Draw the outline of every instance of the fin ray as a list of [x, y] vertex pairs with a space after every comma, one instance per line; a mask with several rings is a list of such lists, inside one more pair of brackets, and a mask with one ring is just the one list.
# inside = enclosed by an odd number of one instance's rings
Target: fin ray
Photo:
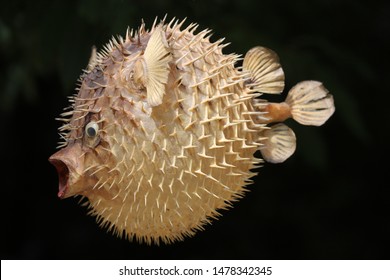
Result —
[[296, 146], [296, 140], [295, 133], [289, 127], [282, 123], [278, 123], [278, 124], [271, 126], [270, 129], [265, 131], [264, 136], [267, 139], [263, 142], [265, 146], [261, 150], [262, 155], [265, 160], [272, 163], [279, 163], [283, 162], [291, 156], [295, 152]]
[[309, 125], [320, 126], [325, 123], [334, 112], [335, 109], [333, 97], [320, 81], [303, 81], [294, 86], [289, 92], [285, 102], [291, 107], [291, 112], [293, 119], [304, 125]]
[[255, 90], [259, 92], [273, 94], [277, 94], [282, 92], [284, 88], [284, 73], [280, 64], [279, 59], [276, 53], [271, 50], [264, 47], [259, 46], [251, 49], [245, 55], [243, 64], [243, 68], [251, 73], [251, 77], [252, 83], [249, 85]]
[[165, 85], [168, 81], [169, 69], [169, 63], [171, 60], [171, 55], [168, 48], [168, 43], [166, 42], [165, 33], [162, 28], [161, 24], [154, 28], [154, 30], [150, 38], [144, 54], [144, 58], [147, 70], [146, 73], [146, 85], [147, 97], [148, 103], [152, 106], [156, 106], [161, 104], [163, 96], [165, 92]]

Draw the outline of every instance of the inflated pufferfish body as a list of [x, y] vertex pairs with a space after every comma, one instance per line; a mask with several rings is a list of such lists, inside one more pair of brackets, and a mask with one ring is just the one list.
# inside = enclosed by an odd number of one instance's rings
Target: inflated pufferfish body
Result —
[[291, 117], [304, 124], [320, 125], [326, 121], [334, 111], [333, 100], [321, 83], [314, 81], [301, 82], [290, 91], [285, 102], [278, 104], [256, 98], [265, 93], [273, 94], [282, 92], [284, 85], [284, 75], [276, 54], [270, 50], [262, 47], [253, 48], [245, 56], [242, 67], [234, 67], [240, 56], [233, 54], [222, 54], [222, 39], [211, 44], [207, 30], [194, 34], [197, 25], [193, 24], [181, 31], [182, 23], [172, 21], [168, 24], [154, 24], [150, 31], [145, 30], [144, 24], [133, 36], [133, 31], [128, 31], [125, 38], [113, 39], [100, 54], [93, 53], [86, 71], [81, 77], [81, 85], [77, 95], [71, 98], [72, 106], [70, 111], [62, 114], [65, 123], [60, 129], [64, 142], [60, 151], [50, 157], [59, 174], [59, 198], [80, 195], [88, 199], [91, 215], [96, 215], [99, 223], [118, 234], [150, 243], [162, 241], [168, 243], [193, 234], [219, 215], [218, 209], [225, 209], [242, 196], [251, 177], [257, 173], [251, 170], [263, 161], [253, 155], [258, 149], [268, 162], [282, 162], [295, 151], [295, 136], [292, 130], [280, 123], [268, 128], [267, 123], [280, 122]]

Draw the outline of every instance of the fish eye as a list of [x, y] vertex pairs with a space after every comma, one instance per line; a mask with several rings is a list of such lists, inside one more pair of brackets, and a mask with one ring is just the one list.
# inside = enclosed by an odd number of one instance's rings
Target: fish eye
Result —
[[97, 136], [99, 129], [99, 127], [97, 123], [93, 121], [92, 121], [88, 123], [85, 128], [85, 132], [88, 137], [93, 138]]

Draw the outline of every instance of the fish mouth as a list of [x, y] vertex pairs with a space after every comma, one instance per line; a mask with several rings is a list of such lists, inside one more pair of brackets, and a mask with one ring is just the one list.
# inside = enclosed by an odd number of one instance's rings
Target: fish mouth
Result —
[[59, 184], [59, 188], [58, 197], [62, 199], [77, 195], [82, 193], [86, 189], [84, 171], [84, 154], [81, 143], [74, 143], [58, 151], [54, 154], [49, 157], [49, 162], [54, 165], [56, 169], [58, 174]]
[[59, 179], [59, 188], [58, 197], [60, 198], [64, 198], [66, 192], [69, 187], [69, 182], [68, 184], [69, 176], [69, 169], [67, 165], [61, 160], [53, 158], [49, 158], [49, 162], [54, 165], [57, 171]]

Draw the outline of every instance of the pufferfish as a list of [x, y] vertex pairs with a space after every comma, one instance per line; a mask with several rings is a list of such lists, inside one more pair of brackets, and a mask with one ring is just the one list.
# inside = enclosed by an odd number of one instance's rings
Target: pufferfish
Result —
[[[193, 235], [220, 215], [219, 210], [229, 208], [245, 194], [253, 176], [257, 174], [254, 169], [266, 161], [274, 163], [283, 162], [295, 152], [296, 138], [294, 132], [282, 122], [291, 117], [301, 124], [321, 126], [335, 111], [333, 98], [319, 81], [302, 81], [290, 90], [285, 101], [281, 103], [271, 103], [264, 98], [264, 94], [280, 94], [284, 88], [284, 74], [275, 51], [259, 46], [248, 51], [243, 60], [240, 55], [222, 53], [224, 38], [211, 43], [210, 29], [196, 33], [197, 24], [191, 24], [182, 29], [184, 23], [174, 19], [168, 23], [155, 21], [150, 30], [146, 30], [144, 22], [135, 32], [128, 29], [125, 37], [113, 38], [98, 54], [94, 49], [88, 65], [81, 76], [78, 93], [70, 98], [71, 106], [58, 118], [65, 123], [58, 130], [63, 141], [58, 152], [48, 159], [57, 169], [59, 177], [59, 198], [81, 196], [99, 224], [115, 234], [147, 243], [171, 243]], [[262, 158], [257, 157], [257, 150], [261, 152]]]

